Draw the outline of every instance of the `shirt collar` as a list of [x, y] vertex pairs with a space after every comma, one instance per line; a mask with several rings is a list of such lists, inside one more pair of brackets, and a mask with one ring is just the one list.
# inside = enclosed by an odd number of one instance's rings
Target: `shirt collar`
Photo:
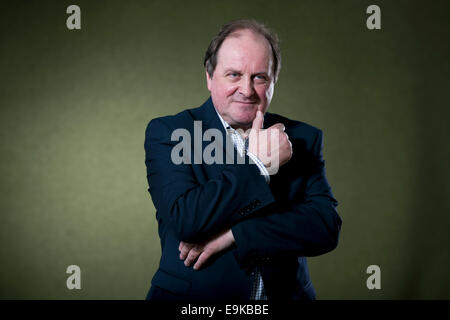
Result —
[[224, 128], [226, 131], [232, 127], [221, 117], [221, 116], [215, 107], [214, 108], [221, 122], [224, 127]]

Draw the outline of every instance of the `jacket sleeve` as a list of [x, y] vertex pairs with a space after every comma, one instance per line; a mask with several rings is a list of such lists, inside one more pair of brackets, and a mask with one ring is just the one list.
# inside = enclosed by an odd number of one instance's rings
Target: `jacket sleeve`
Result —
[[231, 228], [235, 239], [236, 246], [235, 255], [239, 262], [244, 265], [248, 263], [252, 264], [271, 260], [275, 256], [291, 255], [298, 256], [316, 256], [333, 250], [337, 245], [342, 221], [336, 210], [337, 202], [333, 196], [325, 175], [325, 169], [322, 154], [322, 133], [319, 129], [312, 147], [314, 163], [306, 181], [305, 193], [303, 197], [298, 196], [295, 200], [285, 204], [275, 203], [270, 210], [266, 210], [262, 215], [255, 215], [237, 223]]
[[251, 164], [247, 160], [246, 164], [227, 164], [217, 178], [208, 180], [201, 185], [198, 181], [193, 170], [194, 164], [174, 164], [171, 158], [172, 149], [179, 141], [171, 141], [172, 130], [169, 122], [162, 117], [151, 121], [147, 127], [145, 142], [147, 177], [150, 193], [157, 212], [157, 218], [162, 221], [173, 230], [180, 241], [197, 242], [205, 239], [231, 226], [253, 212], [273, 202], [274, 198], [270, 189], [255, 164]]

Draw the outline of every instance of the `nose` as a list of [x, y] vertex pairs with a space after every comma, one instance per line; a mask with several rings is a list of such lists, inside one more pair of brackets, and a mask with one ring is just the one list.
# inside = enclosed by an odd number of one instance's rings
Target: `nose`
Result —
[[249, 77], [244, 77], [241, 82], [240, 84], [239, 91], [242, 95], [249, 98], [249, 97], [253, 96], [254, 92], [254, 89], [252, 79]]

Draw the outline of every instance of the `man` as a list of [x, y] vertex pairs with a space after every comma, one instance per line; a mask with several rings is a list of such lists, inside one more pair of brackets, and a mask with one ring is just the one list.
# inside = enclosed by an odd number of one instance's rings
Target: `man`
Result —
[[[337, 205], [325, 176], [324, 162], [322, 158], [322, 131], [304, 123], [266, 112], [270, 104], [281, 65], [281, 59], [277, 38], [263, 25], [253, 20], [237, 20], [224, 25], [211, 43], [205, 55], [207, 86], [212, 95], [201, 107], [184, 111], [176, 115], [158, 118], [151, 121], [147, 127], [145, 144], [147, 173], [150, 193], [156, 209], [162, 252], [159, 268], [153, 278], [147, 298], [156, 300], [295, 299], [315, 299], [315, 291], [311, 283], [305, 256], [316, 256], [331, 251], [337, 246], [341, 222], [336, 210]], [[179, 150], [179, 129], [188, 134], [183, 135], [190, 147]], [[207, 135], [208, 130], [217, 130], [213, 142], [222, 147], [210, 153], [211, 134]], [[205, 155], [219, 156], [223, 150], [226, 159], [213, 162], [204, 160]], [[177, 154], [186, 161], [178, 161]]]

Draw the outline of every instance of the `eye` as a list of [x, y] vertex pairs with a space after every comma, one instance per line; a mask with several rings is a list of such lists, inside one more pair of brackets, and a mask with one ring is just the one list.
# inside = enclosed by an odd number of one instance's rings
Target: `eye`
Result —
[[264, 75], [256, 75], [255, 78], [255, 80], [261, 83], [262, 82], [266, 82], [268, 81], [268, 77]]
[[231, 78], [236, 78], [240, 75], [238, 73], [234, 72], [230, 73], [227, 75]]

